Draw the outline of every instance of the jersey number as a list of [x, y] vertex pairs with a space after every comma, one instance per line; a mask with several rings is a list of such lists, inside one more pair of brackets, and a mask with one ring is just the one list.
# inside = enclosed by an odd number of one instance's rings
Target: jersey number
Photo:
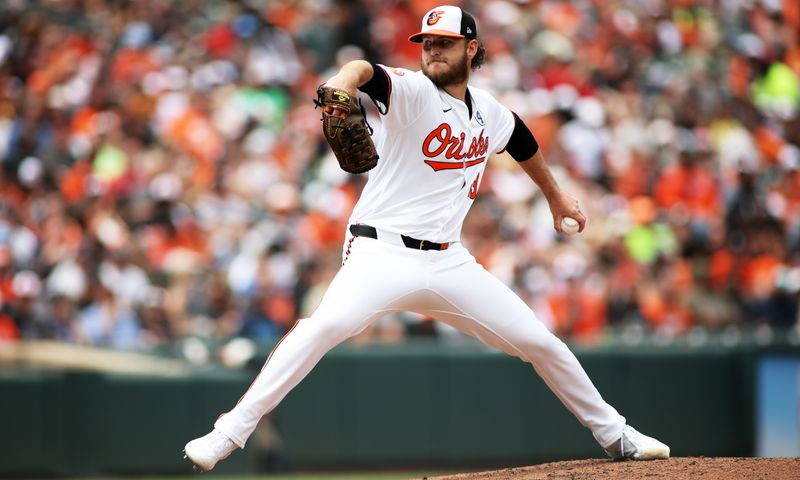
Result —
[[469, 191], [469, 198], [471, 199], [475, 199], [477, 195], [478, 189], [478, 183], [480, 179], [480, 175], [479, 173], [475, 180], [472, 184]]

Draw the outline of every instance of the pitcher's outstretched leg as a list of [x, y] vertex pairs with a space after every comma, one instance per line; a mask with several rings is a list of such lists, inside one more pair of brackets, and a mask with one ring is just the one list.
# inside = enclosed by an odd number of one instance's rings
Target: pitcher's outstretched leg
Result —
[[220, 461], [226, 458], [237, 448], [242, 448], [262, 417], [277, 406], [280, 401], [302, 380], [328, 351], [370, 323], [373, 318], [367, 318], [358, 323], [335, 316], [314, 315], [310, 318], [299, 320], [275, 347], [257, 377], [233, 409], [219, 418], [210, 433], [187, 443], [184, 451], [185, 457], [191, 461], [198, 470], [209, 471]]
[[[416, 264], [407, 258], [407, 252], [370, 239], [358, 239], [351, 243], [350, 257], [332, 281], [319, 306], [311, 317], [299, 320], [275, 347], [258, 375], [233, 409], [218, 418], [211, 433], [186, 444], [185, 455], [199, 468], [207, 471], [237, 448], [243, 448], [261, 418], [275, 408], [281, 401], [311, 370], [328, 351], [346, 339], [358, 333], [386, 313], [403, 307], [405, 299], [419, 287], [421, 277]], [[373, 268], [377, 264], [384, 265], [383, 269]]]

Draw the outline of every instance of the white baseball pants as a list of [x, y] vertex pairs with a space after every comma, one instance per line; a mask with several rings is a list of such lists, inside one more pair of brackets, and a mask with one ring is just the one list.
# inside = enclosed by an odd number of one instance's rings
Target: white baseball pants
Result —
[[316, 311], [310, 318], [300, 319], [277, 345], [249, 389], [234, 408], [217, 420], [214, 426], [243, 448], [262, 416], [273, 410], [291, 389], [295, 387], [330, 349], [359, 332], [387, 313], [395, 311], [411, 311], [429, 315], [531, 364], [547, 385], [584, 426], [589, 428], [600, 445], [605, 447], [620, 438], [626, 419], [604, 401], [571, 351], [538, 320], [530, 308], [503, 283], [480, 266], [459, 241], [446, 250], [413, 250], [392, 242], [361, 237], [352, 238], [349, 232], [345, 262], [333, 280]]

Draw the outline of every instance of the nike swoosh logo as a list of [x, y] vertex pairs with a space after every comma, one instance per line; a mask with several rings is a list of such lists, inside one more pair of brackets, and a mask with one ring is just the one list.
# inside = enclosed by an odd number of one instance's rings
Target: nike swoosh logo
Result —
[[448, 112], [452, 110], [452, 106], [451, 108], [444, 110], [443, 111], [444, 113]]
[[472, 166], [477, 165], [485, 161], [486, 157], [481, 157], [474, 160], [469, 161], [465, 164], [462, 162], [443, 162], [439, 161], [425, 160], [425, 163], [429, 165], [434, 171], [448, 170], [455, 169], [468, 168]]

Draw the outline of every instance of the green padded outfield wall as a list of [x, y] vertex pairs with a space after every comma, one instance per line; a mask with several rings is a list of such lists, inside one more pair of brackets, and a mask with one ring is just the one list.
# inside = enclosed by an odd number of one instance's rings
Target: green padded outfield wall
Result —
[[[268, 458], [261, 454], [258, 440], [220, 465], [220, 473], [249, 472], [276, 467], [296, 470], [437, 467], [489, 467], [521, 465], [560, 459], [604, 456], [587, 429], [583, 428], [551, 393], [527, 363], [483, 348], [418, 345], [398, 347], [339, 348], [328, 354], [271, 416], [282, 443]], [[188, 377], [163, 378], [72, 372], [0, 371], [0, 477], [69, 475], [180, 473], [188, 470], [179, 453], [187, 440], [205, 433], [219, 414], [236, 402], [260, 367], [260, 359], [247, 371], [200, 371]], [[675, 348], [575, 351], [603, 396], [638, 428], [670, 444], [674, 455], [738, 456], [754, 454], [753, 362], [757, 354], [747, 349], [685, 349]]]
[[[365, 351], [341, 351], [329, 357], [300, 384], [277, 410], [274, 418], [284, 437], [287, 453], [295, 464], [306, 466], [375, 465], [499, 466], [571, 458], [599, 457], [604, 455], [587, 429], [581, 426], [549, 390], [529, 365], [500, 353], [479, 350], [455, 351], [428, 349], [369, 349]], [[675, 455], [751, 455], [753, 450], [753, 385], [746, 354], [738, 350], [651, 350], [603, 352], [578, 352], [579, 359], [605, 398], [629, 419], [629, 423], [671, 444]]]

